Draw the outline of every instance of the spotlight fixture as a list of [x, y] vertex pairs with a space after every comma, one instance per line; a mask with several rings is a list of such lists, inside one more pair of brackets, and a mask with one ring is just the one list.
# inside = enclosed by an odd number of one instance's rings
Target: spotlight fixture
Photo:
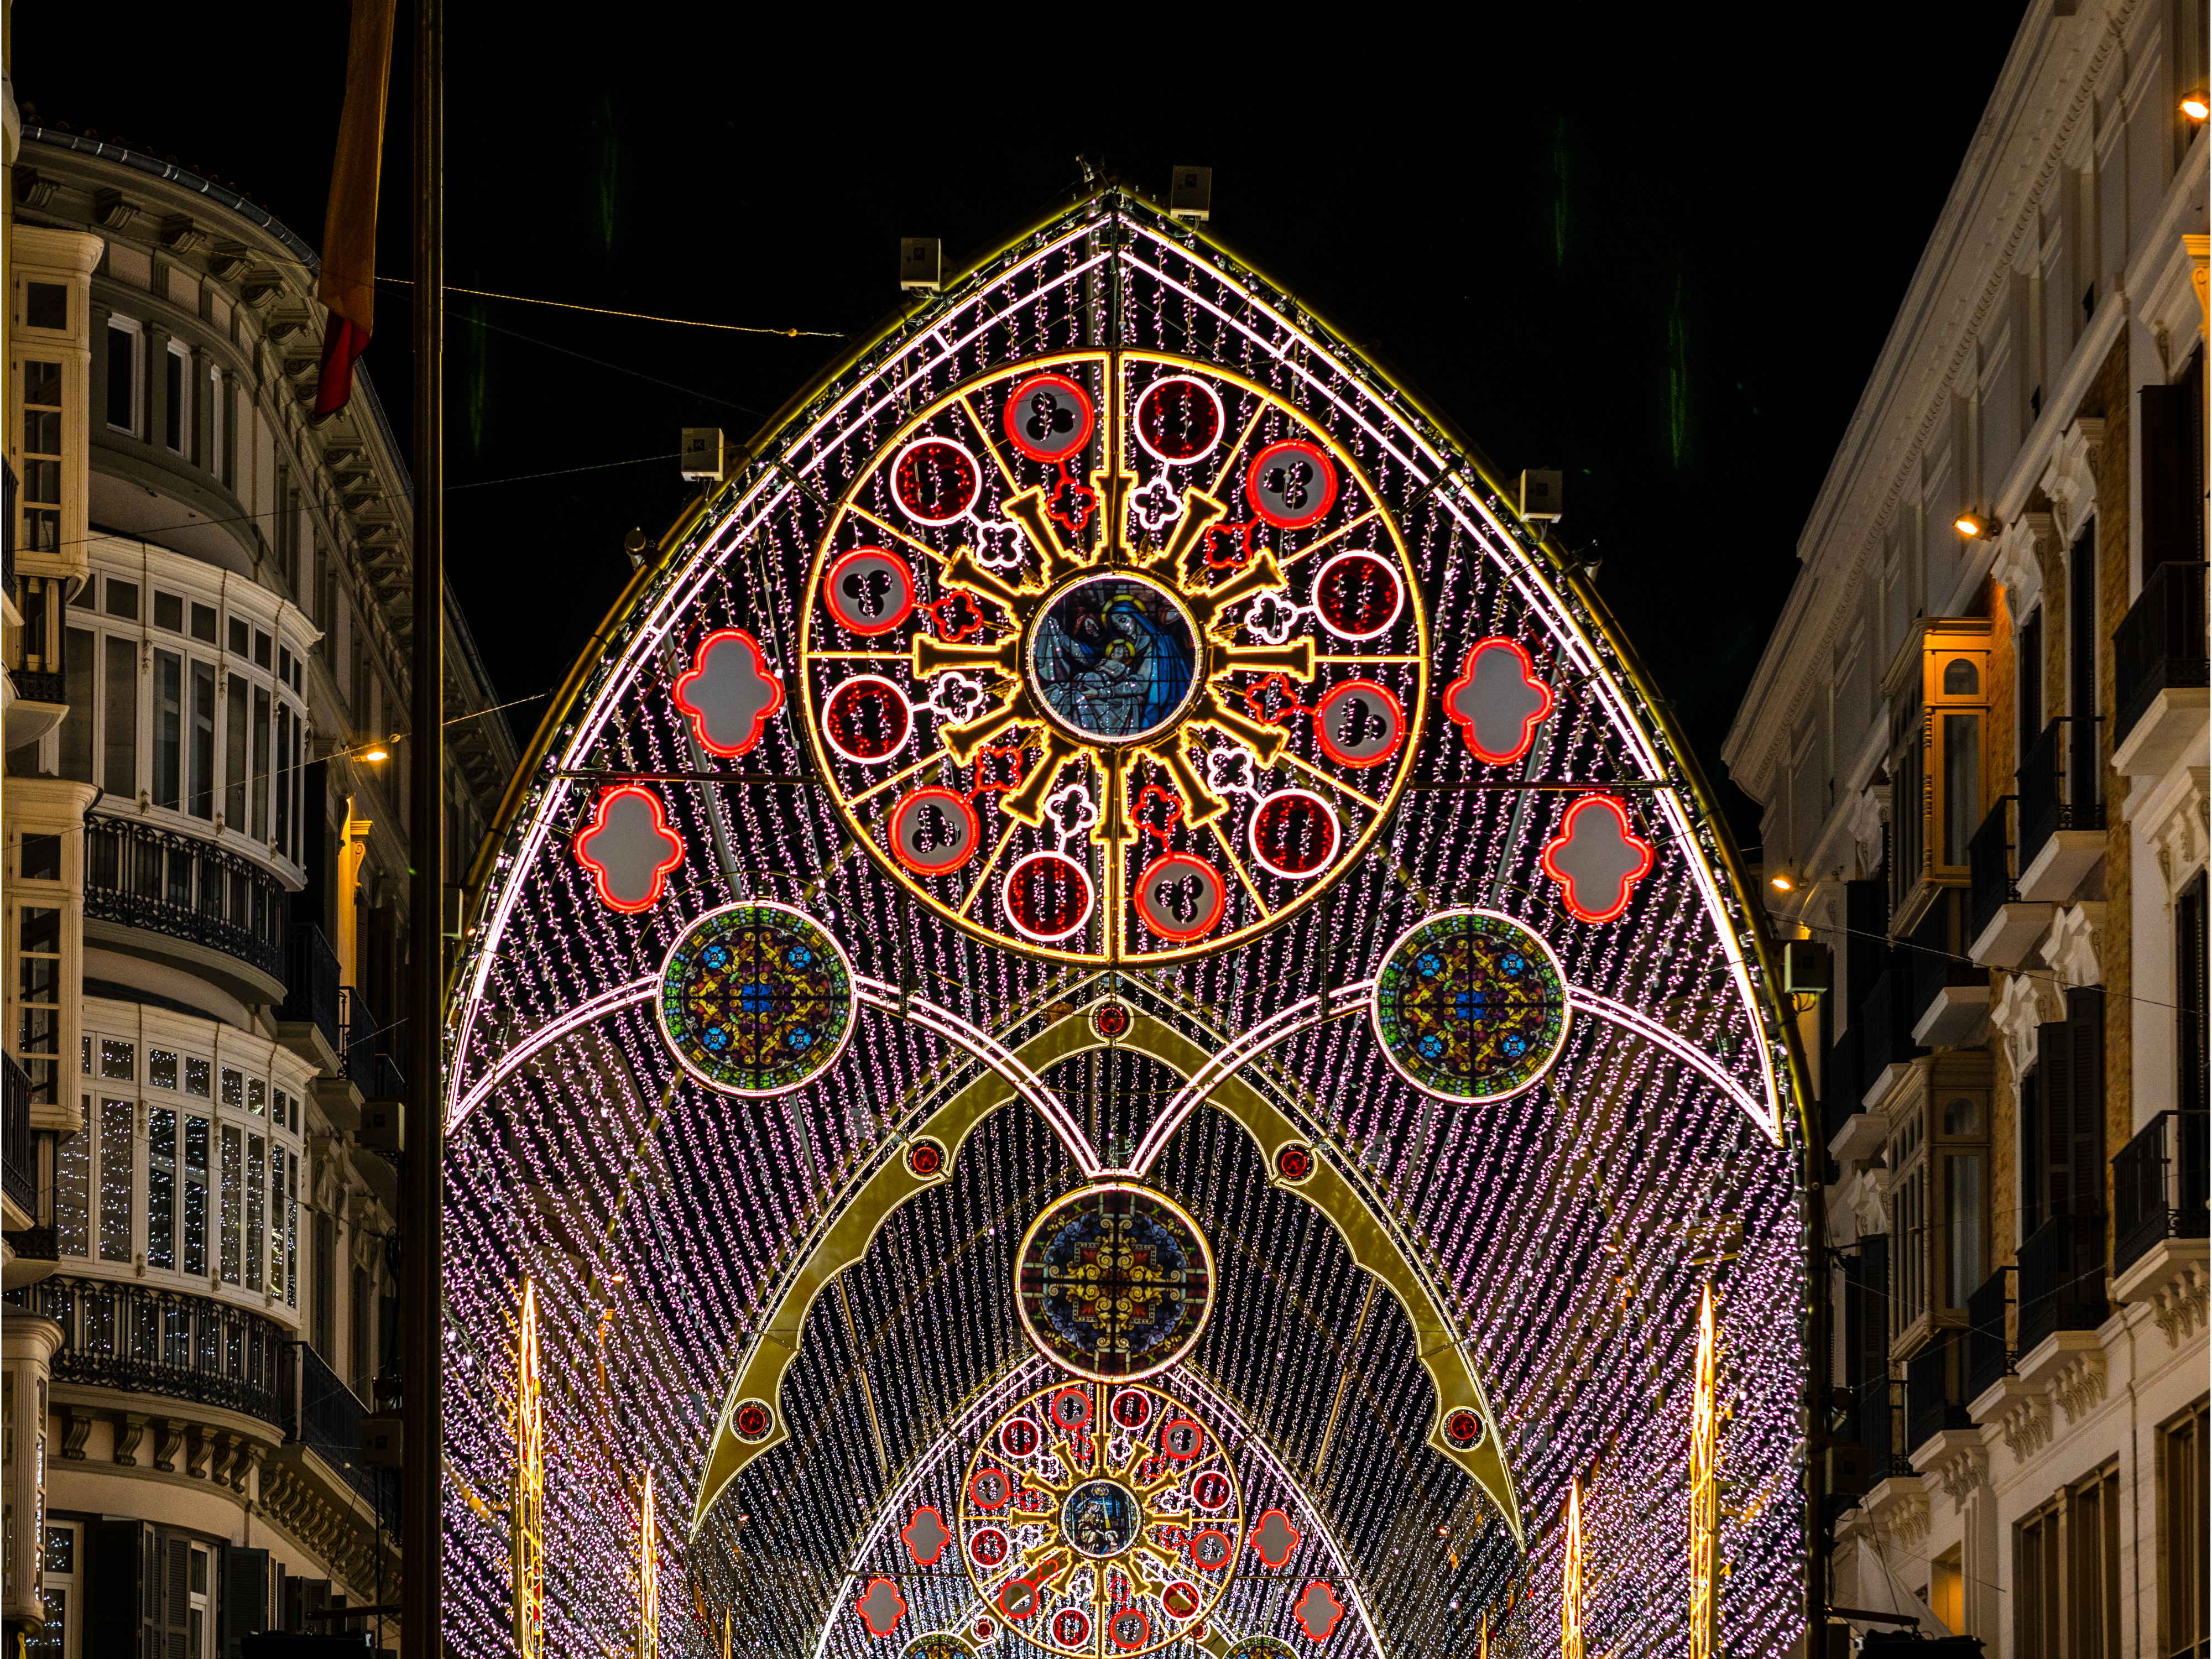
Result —
[[2179, 103], [2181, 112], [2192, 122], [2203, 123], [2212, 114], [2212, 99], [2209, 99], [2205, 90], [2200, 88], [2191, 91], [2184, 95]]
[[1793, 890], [1793, 884], [1786, 873], [1778, 872], [1770, 878], [1770, 884], [1777, 891], [1788, 892]]
[[1954, 521], [1954, 527], [1959, 534], [1969, 539], [1978, 538], [1984, 534], [1988, 527], [1984, 520], [1974, 512], [1960, 513]]
[[365, 750], [359, 758], [369, 763], [379, 763], [388, 759], [388, 751], [386, 748], [380, 746]]

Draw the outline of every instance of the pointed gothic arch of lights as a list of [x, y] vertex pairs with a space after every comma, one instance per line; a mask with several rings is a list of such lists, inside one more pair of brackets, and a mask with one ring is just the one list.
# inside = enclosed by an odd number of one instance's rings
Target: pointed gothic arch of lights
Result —
[[667, 535], [576, 669], [519, 775], [483, 866], [449, 1028], [447, 1639], [456, 1652], [854, 1655], [1293, 1659], [1406, 1652], [1674, 1651], [1696, 1614], [1703, 1651], [1783, 1646], [1799, 1616], [1802, 1099], [1747, 890], [1717, 818], [1599, 598], [1524, 528], [1474, 452], [1279, 285], [1124, 188], [1103, 185], [917, 303], [796, 399]]

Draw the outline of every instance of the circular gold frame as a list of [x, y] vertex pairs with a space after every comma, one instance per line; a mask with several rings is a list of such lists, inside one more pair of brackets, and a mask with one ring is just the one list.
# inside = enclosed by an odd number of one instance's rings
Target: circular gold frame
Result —
[[[800, 610], [799, 703], [816, 764], [846, 832], [915, 900], [974, 938], [1036, 957], [1084, 964], [1170, 964], [1248, 943], [1316, 902], [1361, 860], [1410, 783], [1427, 722], [1432, 643], [1417, 568], [1395, 514], [1343, 445], [1276, 392], [1215, 365], [1162, 353], [1087, 349], [1044, 355], [989, 372], [943, 394], [908, 416], [858, 470], [817, 541]], [[951, 903], [901, 866], [879, 832], [900, 792], [965, 769], [992, 738], [1012, 739], [1043, 757], [1023, 792], [999, 793], [996, 810], [1030, 827], [1043, 823], [1043, 797], [1076, 766], [1096, 785], [1097, 820], [1088, 827], [1097, 899], [1079, 945], [1035, 941], [985, 918], [1016, 829], [1001, 823], [957, 874], [964, 897]], [[1170, 591], [1192, 618], [1200, 654], [1194, 690], [1176, 721], [1127, 744], [1073, 734], [1032, 693], [1025, 659], [1036, 618], [1077, 577], [1120, 568]], [[1186, 523], [1230, 522], [1242, 508], [1241, 471], [1257, 452], [1252, 441], [1269, 415], [1325, 451], [1340, 473], [1339, 503], [1356, 487], [1369, 508], [1291, 549], [1280, 563], [1266, 552], [1211, 587], [1186, 580], [1176, 547]], [[1256, 775], [1272, 771], [1285, 755], [1300, 783], [1362, 817], [1357, 835], [1346, 832], [1334, 861], [1270, 909], [1231, 830], [1217, 825], [1228, 809], [1183, 753], [1184, 733], [1204, 726], [1251, 757]], [[1228, 706], [1247, 676], [1274, 672], [1287, 659], [1290, 676], [1313, 684], [1316, 666], [1411, 670], [1403, 738], [1379, 789], [1288, 752], [1289, 734]], [[995, 465], [1010, 495], [1004, 510], [1030, 527], [1030, 551], [1012, 574], [982, 565], [966, 544], [949, 554], [922, 538], [944, 526], [905, 526], [860, 503], [862, 489], [948, 410], [963, 412], [965, 441], [986, 471]], [[1383, 531], [1377, 546], [1401, 580], [1414, 638], [1411, 655], [1368, 649], [1377, 641], [1339, 641], [1317, 618], [1287, 647], [1237, 645], [1220, 614], [1264, 592], [1286, 590], [1285, 571], [1334, 548], [1372, 518]], [[987, 395], [1048, 369], [1109, 389], [1096, 415], [1104, 457], [1087, 477], [1105, 525], [1094, 546], [1073, 546], [1047, 520], [1041, 489], [1024, 490], [996, 443]], [[922, 634], [896, 651], [891, 635], [853, 651], [823, 640], [821, 586], [848, 521], [857, 520], [873, 543], [896, 546], [939, 597], [962, 592], [1003, 609], [1012, 626], [988, 646], [950, 645]], [[975, 670], [989, 686], [982, 714], [953, 726], [940, 720], [927, 753], [855, 790], [839, 783], [839, 761], [818, 727], [828, 663], [878, 673], [902, 665], [916, 689], [917, 724], [927, 702], [917, 688], [948, 670]], [[1257, 919], [1185, 945], [1166, 944], [1146, 933], [1129, 897], [1135, 804], [1148, 778], [1172, 788], [1202, 855], [1261, 913]], [[1129, 414], [1150, 382], [1131, 385], [1128, 371], [1149, 368], [1249, 394], [1261, 408], [1200, 460], [1164, 467], [1133, 442]], [[1162, 477], [1185, 470], [1184, 510], [1165, 549], [1131, 544], [1125, 507], [1142, 470]]]

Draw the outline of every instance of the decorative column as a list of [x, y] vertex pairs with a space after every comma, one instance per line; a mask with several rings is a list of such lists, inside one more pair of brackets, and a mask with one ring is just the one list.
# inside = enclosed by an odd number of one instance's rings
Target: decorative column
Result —
[[[542, 1525], [544, 1485], [544, 1428], [539, 1382], [538, 1326], [533, 1282], [526, 1279], [518, 1335], [515, 1395], [516, 1467], [511, 1510], [514, 1605], [517, 1659], [541, 1659], [544, 1649], [544, 1547]], [[727, 1616], [726, 1613], [723, 1653], [727, 1659]], [[650, 1572], [649, 1547], [646, 1570]]]
[[1717, 1432], [1715, 1323], [1712, 1290], [1708, 1284], [1701, 1297], [1695, 1359], [1690, 1444], [1690, 1524], [1689, 1654], [1692, 1659], [1713, 1659], [1717, 1652]]
[[0, 1394], [4, 1394], [0, 1415], [4, 1422], [4, 1561], [0, 1561], [0, 1609], [11, 1638], [20, 1630], [45, 1621], [40, 1585], [46, 1515], [44, 1479], [48, 1442], [47, 1425], [51, 1358], [64, 1343], [64, 1328], [52, 1320], [12, 1310], [0, 1334]]

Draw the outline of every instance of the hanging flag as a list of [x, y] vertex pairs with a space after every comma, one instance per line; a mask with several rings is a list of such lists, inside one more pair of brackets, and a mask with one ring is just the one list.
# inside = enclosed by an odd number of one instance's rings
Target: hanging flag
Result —
[[318, 297], [329, 311], [313, 415], [319, 419], [343, 409], [351, 393], [353, 365], [368, 344], [374, 328], [375, 232], [386, 107], [390, 74], [396, 0], [353, 0], [344, 95], [325, 227]]

